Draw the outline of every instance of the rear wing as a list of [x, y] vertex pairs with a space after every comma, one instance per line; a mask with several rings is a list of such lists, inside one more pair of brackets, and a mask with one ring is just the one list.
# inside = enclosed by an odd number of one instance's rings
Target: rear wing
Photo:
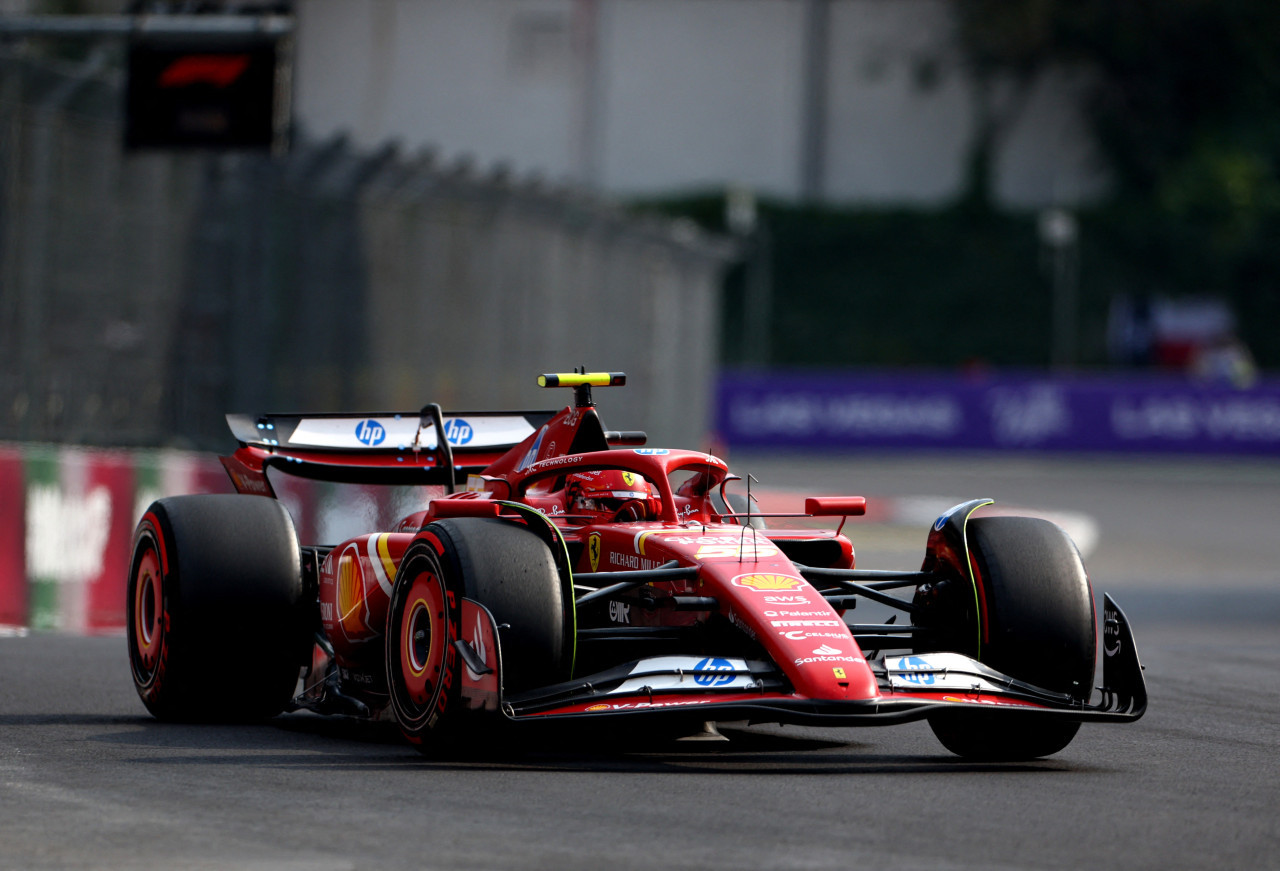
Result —
[[532, 435], [556, 413], [551, 411], [443, 412], [434, 403], [417, 412], [382, 412], [356, 415], [342, 413], [245, 415], [229, 414], [226, 421], [241, 447], [231, 456], [220, 458], [238, 492], [275, 496], [265, 471], [270, 467], [295, 476], [340, 483], [413, 485], [442, 484], [450, 488], [466, 479], [467, 474], [481, 470]]

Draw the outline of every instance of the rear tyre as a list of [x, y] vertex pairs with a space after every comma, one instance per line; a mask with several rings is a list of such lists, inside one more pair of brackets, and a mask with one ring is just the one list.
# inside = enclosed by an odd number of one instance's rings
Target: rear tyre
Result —
[[500, 627], [503, 693], [510, 693], [563, 679], [571, 652], [565, 649], [566, 610], [574, 605], [564, 601], [560, 579], [549, 547], [532, 532], [512, 522], [475, 518], [440, 520], [426, 526], [406, 553], [395, 578], [388, 615], [386, 658], [391, 707], [403, 733], [420, 751], [432, 755], [472, 749], [478, 735], [484, 734], [484, 717], [464, 709], [461, 693], [463, 663], [453, 641], [466, 638], [461, 623], [461, 598], [465, 596], [486, 606]]
[[[1095, 665], [1096, 628], [1092, 592], [1080, 555], [1064, 531], [1046, 520], [1023, 517], [991, 517], [971, 520], [966, 530], [976, 578], [978, 609], [975, 614], [973, 602], [952, 604], [946, 619], [966, 626], [960, 651], [1003, 673], [1036, 686], [1066, 694], [1082, 704], [1090, 698]], [[970, 759], [1021, 760], [1051, 755], [1066, 747], [1078, 731], [1079, 723], [1029, 713], [949, 710], [930, 715], [929, 724], [946, 749]]]
[[128, 649], [134, 684], [145, 706], [157, 719], [180, 721], [239, 721], [261, 719], [279, 714], [292, 698], [306, 645], [300, 551], [293, 524], [284, 506], [270, 498], [241, 495], [192, 495], [157, 500], [148, 509], [137, 528], [127, 588]]

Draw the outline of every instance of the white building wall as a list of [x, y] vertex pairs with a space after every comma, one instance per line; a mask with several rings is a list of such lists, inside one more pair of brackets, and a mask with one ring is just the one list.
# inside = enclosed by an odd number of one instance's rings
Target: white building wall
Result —
[[944, 0], [863, 0], [833, 4], [830, 34], [828, 119], [825, 155], [826, 196], [829, 200], [886, 203], [934, 203], [956, 195], [962, 186], [966, 148], [973, 129], [968, 84], [956, 66], [949, 4]]
[[[431, 145], [446, 161], [467, 155], [483, 166], [499, 162], [555, 180], [568, 180], [619, 195], [657, 195], [738, 184], [787, 199], [801, 196], [805, 135], [820, 132], [820, 199], [839, 204], [941, 204], [960, 193], [973, 125], [972, 90], [954, 44], [949, 0], [829, 0], [825, 114], [817, 120], [808, 116], [804, 82], [810, 59], [806, 25], [814, 0], [299, 0], [295, 112], [308, 131], [321, 137], [345, 131], [356, 144], [373, 147], [395, 138], [410, 150]], [[1074, 99], [1076, 80], [1057, 74], [1040, 81], [995, 162], [997, 200], [1018, 208], [1097, 197], [1105, 183], [1091, 157]]]
[[614, 0], [603, 5], [602, 62], [605, 85], [603, 106], [602, 185], [613, 193], [638, 194], [708, 188], [737, 182], [774, 195], [794, 196], [798, 189], [803, 57], [803, 3], [792, 0]]
[[507, 161], [523, 171], [538, 171], [552, 177], [571, 175], [575, 170], [579, 69], [574, 43], [574, 0], [303, 0], [298, 9], [295, 116], [315, 135], [346, 132], [355, 144], [373, 147], [395, 138], [411, 148], [432, 145], [446, 158], [467, 154], [482, 164]]

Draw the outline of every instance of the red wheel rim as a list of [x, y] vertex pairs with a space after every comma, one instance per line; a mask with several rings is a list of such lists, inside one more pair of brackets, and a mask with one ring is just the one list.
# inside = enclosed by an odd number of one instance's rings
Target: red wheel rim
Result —
[[435, 574], [428, 570], [423, 572], [415, 579], [405, 598], [407, 605], [400, 620], [400, 663], [405, 689], [412, 703], [424, 709], [429, 707], [436, 692], [444, 659], [445, 635], [445, 606], [442, 586]]
[[133, 632], [138, 661], [144, 672], [150, 673], [157, 666], [163, 633], [162, 583], [158, 557], [154, 549], [148, 547], [139, 558], [135, 575], [133, 613]]

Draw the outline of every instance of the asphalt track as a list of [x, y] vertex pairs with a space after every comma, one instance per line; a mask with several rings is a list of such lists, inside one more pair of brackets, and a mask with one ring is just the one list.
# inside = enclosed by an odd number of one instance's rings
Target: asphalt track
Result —
[[[772, 486], [899, 499], [902, 505], [986, 495], [1031, 510], [1092, 518], [1098, 534], [1088, 560], [1096, 591], [1113, 592], [1133, 622], [1150, 689], [1149, 714], [1133, 726], [1086, 726], [1071, 746], [1050, 760], [1018, 765], [970, 764], [947, 755], [923, 724], [857, 731], [725, 726], [728, 743], [669, 743], [632, 737], [622, 746], [580, 735], [481, 763], [422, 759], [389, 729], [296, 714], [255, 726], [172, 726], [150, 721], [130, 686], [122, 638], [0, 637], [0, 868], [382, 869], [387, 868], [794, 868], [801, 869], [1280, 868], [1280, 548], [1275, 531], [1280, 498], [1280, 464], [1231, 462], [842, 458], [835, 462], [734, 457], [734, 465]], [[924, 530], [875, 523], [850, 529], [864, 567], [916, 566]]]

